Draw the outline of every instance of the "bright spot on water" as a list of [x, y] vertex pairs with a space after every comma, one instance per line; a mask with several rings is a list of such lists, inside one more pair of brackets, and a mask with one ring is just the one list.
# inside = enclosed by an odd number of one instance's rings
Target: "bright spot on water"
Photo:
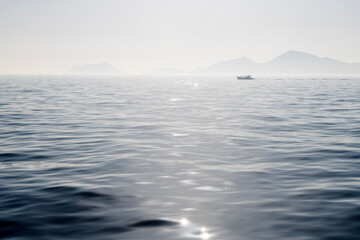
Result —
[[186, 208], [182, 209], [182, 211], [194, 211], [196, 209], [194, 208]]
[[190, 223], [189, 222], [186, 218], [182, 218], [180, 221], [180, 222], [182, 226], [186, 226]]
[[188, 179], [184, 179], [186, 180], [181, 180], [181, 184], [182, 183], [186, 185], [193, 185], [197, 184], [193, 181], [195, 180]]
[[201, 235], [201, 239], [206, 240], [210, 238], [210, 236], [208, 232], [202, 232]]
[[153, 184], [153, 182], [135, 182], [135, 184], [146, 185]]
[[184, 137], [190, 135], [186, 133], [172, 133], [172, 136], [175, 137]]
[[222, 189], [216, 187], [208, 186], [203, 186], [199, 187], [195, 188], [195, 189], [207, 191], [222, 191]]
[[180, 221], [181, 226], [186, 227], [187, 231], [186, 235], [192, 238], [197, 238], [202, 240], [206, 240], [210, 239], [213, 235], [214, 234], [210, 234], [208, 228], [204, 226], [201, 227], [199, 232], [199, 228], [194, 225], [195, 224], [190, 223], [188, 219], [184, 218], [183, 217]]
[[210, 238], [210, 233], [209, 235], [208, 231], [206, 227], [201, 227], [200, 232], [201, 230], [201, 236], [200, 234], [201, 238], [201, 239], [206, 240]]

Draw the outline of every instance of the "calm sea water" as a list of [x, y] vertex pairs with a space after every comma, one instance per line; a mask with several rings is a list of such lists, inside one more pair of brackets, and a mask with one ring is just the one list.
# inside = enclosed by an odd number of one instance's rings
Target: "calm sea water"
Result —
[[360, 239], [360, 78], [267, 78], [241, 82], [232, 77], [161, 77], [81, 77], [59, 76], [0, 76], [0, 239], [128, 239], [166, 240], [173, 239], [270, 240]]

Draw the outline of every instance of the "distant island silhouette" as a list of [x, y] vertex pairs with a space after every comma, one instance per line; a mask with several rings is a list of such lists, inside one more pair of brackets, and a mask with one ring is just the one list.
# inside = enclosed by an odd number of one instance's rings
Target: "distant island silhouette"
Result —
[[320, 57], [307, 53], [299, 51], [294, 51], [290, 50], [268, 62], [262, 63], [257, 63], [245, 57], [235, 59], [214, 64], [204, 68], [200, 68], [194, 71], [195, 73], [208, 74], [242, 74], [246, 73], [253, 74], [360, 74], [360, 63], [347, 63], [329, 58], [325, 57]]
[[124, 73], [120, 71], [115, 68], [109, 64], [107, 63], [101, 63], [99, 64], [90, 64], [79, 66], [75, 66], [70, 70], [69, 74], [73, 74], [96, 75], [115, 75], [122, 74]]
[[[253, 61], [246, 57], [237, 58], [232, 60], [216, 63], [209, 66], [197, 69], [193, 71], [184, 71], [173, 68], [161, 68], [153, 70], [150, 74], [155, 75], [196, 75], [201, 74], [211, 75], [232, 74], [236, 75], [253, 74], [306, 74], [321, 74], [325, 75], [338, 74], [360, 74], [360, 63], [348, 63], [325, 57], [320, 57], [304, 52], [290, 50], [267, 62], [263, 63], [258, 63]], [[80, 66], [75, 66], [70, 70], [69, 74], [104, 75], [118, 75], [125, 74], [107, 63], [102, 63], [98, 64], [91, 64]]]

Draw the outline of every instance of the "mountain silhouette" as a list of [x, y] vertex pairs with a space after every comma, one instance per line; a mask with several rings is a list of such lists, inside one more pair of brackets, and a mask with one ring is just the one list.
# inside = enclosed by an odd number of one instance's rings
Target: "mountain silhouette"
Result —
[[268, 62], [264, 63], [256, 63], [245, 57], [222, 62], [211, 65], [207, 67], [196, 70], [196, 73], [209, 74], [360, 74], [360, 63], [347, 63], [332, 59], [319, 57], [308, 53], [297, 51], [288, 51]]
[[108, 75], [114, 75], [121, 74], [123, 73], [119, 71], [109, 64], [107, 63], [101, 63], [99, 64], [89, 64], [81, 66], [75, 66], [71, 69], [69, 73], [72, 74], [84, 74], [88, 75], [89, 74]]

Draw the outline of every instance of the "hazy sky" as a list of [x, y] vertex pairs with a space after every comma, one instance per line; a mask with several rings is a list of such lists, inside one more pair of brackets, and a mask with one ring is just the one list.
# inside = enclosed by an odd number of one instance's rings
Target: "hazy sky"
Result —
[[360, 1], [356, 0], [0, 0], [0, 73], [65, 73], [73, 66], [93, 63], [108, 62], [120, 70], [130, 73], [150, 72], [154, 69], [164, 67], [177, 68], [183, 70], [191, 70], [218, 62], [245, 56], [257, 62], [265, 62], [289, 49], [304, 51], [320, 56], [325, 56], [348, 62], [360, 62]]

